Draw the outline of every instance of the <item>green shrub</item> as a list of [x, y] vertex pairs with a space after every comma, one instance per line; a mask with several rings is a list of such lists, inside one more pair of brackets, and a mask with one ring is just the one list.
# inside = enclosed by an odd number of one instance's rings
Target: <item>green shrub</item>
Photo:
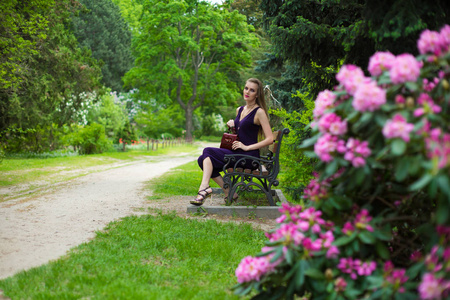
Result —
[[283, 184], [283, 190], [289, 194], [293, 201], [299, 201], [303, 193], [303, 189], [310, 181], [313, 178], [312, 173], [316, 159], [306, 156], [303, 150], [299, 149], [298, 145], [304, 140], [309, 137], [310, 130], [308, 126], [312, 119], [312, 112], [314, 108], [314, 101], [310, 98], [308, 94], [303, 94], [297, 91], [297, 94], [291, 96], [300, 98], [304, 105], [303, 110], [289, 113], [283, 109], [279, 110], [271, 110], [270, 113], [282, 119], [281, 124], [283, 128], [289, 128], [290, 132], [289, 135], [284, 137], [282, 147], [280, 154], [280, 161], [282, 172], [280, 175], [280, 180]]
[[92, 154], [101, 153], [109, 150], [113, 148], [112, 143], [106, 136], [104, 127], [101, 124], [94, 123], [83, 127], [79, 127], [73, 132], [67, 136], [67, 142], [77, 148], [80, 154]]
[[32, 129], [25, 129], [17, 127], [10, 127], [0, 134], [0, 140], [3, 140], [4, 150], [8, 153], [19, 153], [28, 152], [39, 153], [57, 150], [62, 146], [63, 129], [55, 124], [45, 126], [41, 126], [39, 125]]

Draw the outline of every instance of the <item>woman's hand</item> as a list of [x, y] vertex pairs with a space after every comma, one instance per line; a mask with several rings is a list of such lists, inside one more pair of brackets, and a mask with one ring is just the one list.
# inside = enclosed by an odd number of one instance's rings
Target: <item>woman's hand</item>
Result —
[[234, 141], [232, 145], [232, 149], [234, 150], [241, 149], [245, 151], [247, 151], [249, 147], [243, 144], [242, 142], [238, 141]]
[[234, 121], [235, 120], [230, 119], [226, 124], [230, 127], [234, 127], [235, 126]]

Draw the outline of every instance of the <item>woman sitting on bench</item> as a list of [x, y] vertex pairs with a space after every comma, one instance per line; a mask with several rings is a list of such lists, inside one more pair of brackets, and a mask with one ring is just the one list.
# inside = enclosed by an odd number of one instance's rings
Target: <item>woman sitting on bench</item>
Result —
[[[213, 191], [209, 184], [211, 178], [223, 189], [226, 197], [228, 196], [228, 190], [223, 188], [224, 182], [220, 172], [225, 164], [224, 156], [227, 154], [244, 154], [253, 156], [259, 158], [259, 149], [273, 143], [273, 136], [268, 116], [267, 107], [264, 95], [264, 89], [261, 81], [255, 78], [249, 78], [246, 82], [243, 92], [243, 97], [247, 105], [236, 108], [236, 118], [227, 122], [228, 127], [235, 127], [240, 141], [233, 142], [232, 150], [220, 148], [208, 147], [203, 150], [203, 154], [198, 159], [198, 163], [203, 172], [202, 181], [200, 185], [197, 197], [189, 202], [192, 204], [199, 206], [203, 204], [207, 198], [211, 197]], [[258, 134], [262, 132], [265, 138], [258, 143]], [[252, 168], [252, 166], [246, 166], [246, 168]], [[237, 195], [233, 196], [234, 201]]]

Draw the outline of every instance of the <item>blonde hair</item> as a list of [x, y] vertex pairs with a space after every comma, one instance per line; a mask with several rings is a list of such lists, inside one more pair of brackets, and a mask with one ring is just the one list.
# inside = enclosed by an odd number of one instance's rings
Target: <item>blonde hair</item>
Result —
[[262, 83], [259, 79], [255, 78], [250, 78], [245, 82], [250, 82], [258, 85], [256, 101], [257, 104], [263, 109], [267, 116], [269, 116], [268, 114], [268, 110], [265, 98], [264, 88]]

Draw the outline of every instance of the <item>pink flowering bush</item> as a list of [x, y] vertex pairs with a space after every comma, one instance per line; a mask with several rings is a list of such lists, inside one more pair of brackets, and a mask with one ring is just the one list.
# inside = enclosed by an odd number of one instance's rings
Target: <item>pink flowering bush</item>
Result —
[[311, 126], [312, 136], [300, 146], [309, 157], [319, 160], [314, 177], [303, 191], [304, 206], [283, 205], [280, 209], [282, 216], [277, 220], [278, 226], [267, 234], [268, 240], [261, 253], [243, 259], [236, 270], [238, 282], [234, 291], [241, 296], [254, 291], [256, 299], [398, 299], [450, 299], [450, 37], [450, 26], [446, 25], [438, 32], [424, 31], [417, 42], [419, 57], [406, 53], [395, 55], [389, 52], [376, 52], [369, 61], [367, 74], [357, 65], [344, 65], [336, 75], [338, 84], [334, 89], [321, 92], [316, 99]]

